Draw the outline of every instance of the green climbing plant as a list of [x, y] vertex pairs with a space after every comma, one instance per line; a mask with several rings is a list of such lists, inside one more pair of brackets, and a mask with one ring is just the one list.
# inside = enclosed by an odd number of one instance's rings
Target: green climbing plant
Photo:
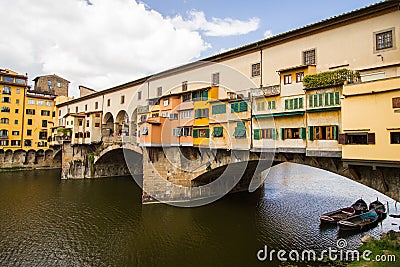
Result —
[[306, 88], [314, 88], [343, 84], [347, 81], [347, 83], [355, 83], [360, 81], [360, 75], [359, 71], [354, 71], [343, 68], [344, 69], [340, 69], [333, 71], [329, 71], [316, 74], [306, 75], [303, 80], [303, 86]]

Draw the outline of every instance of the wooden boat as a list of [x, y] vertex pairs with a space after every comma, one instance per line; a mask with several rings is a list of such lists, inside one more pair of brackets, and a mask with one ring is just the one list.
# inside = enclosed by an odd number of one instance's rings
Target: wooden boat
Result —
[[377, 199], [376, 201], [371, 202], [369, 206], [369, 210], [374, 210], [378, 215], [380, 220], [385, 218], [387, 213], [386, 214], [386, 209], [384, 204], [382, 203]]
[[338, 222], [339, 229], [342, 230], [363, 230], [368, 229], [373, 226], [378, 222], [379, 218], [378, 214], [373, 210], [372, 210], [365, 213], [353, 216], [350, 217], [345, 219]]
[[320, 219], [321, 223], [335, 223], [335, 224], [339, 221], [363, 212], [367, 211], [367, 205], [364, 200], [360, 199], [359, 199], [350, 207], [348, 207], [325, 213], [320, 216]]

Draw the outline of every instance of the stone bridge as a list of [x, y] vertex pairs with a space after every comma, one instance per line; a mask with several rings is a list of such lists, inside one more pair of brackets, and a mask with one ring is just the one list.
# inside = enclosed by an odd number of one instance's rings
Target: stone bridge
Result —
[[227, 192], [246, 191], [253, 191], [263, 183], [264, 171], [273, 166], [285, 162], [302, 164], [329, 171], [346, 177], [375, 189], [397, 200], [400, 199], [399, 190], [400, 186], [399, 171], [393, 168], [377, 167], [373, 169], [367, 166], [347, 165], [340, 158], [318, 157], [312, 157], [297, 153], [265, 153], [235, 150], [200, 148], [196, 147], [139, 147], [128, 139], [116, 138], [109, 138], [100, 145], [78, 145], [72, 146], [66, 143], [62, 148], [62, 178], [95, 178], [133, 175], [138, 183], [143, 187], [143, 203], [182, 201], [186, 203], [191, 203], [204, 198], [219, 198]]

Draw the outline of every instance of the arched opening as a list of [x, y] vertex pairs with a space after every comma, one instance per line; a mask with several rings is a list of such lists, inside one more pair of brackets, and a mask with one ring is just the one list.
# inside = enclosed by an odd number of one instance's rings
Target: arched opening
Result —
[[7, 150], [5, 153], [4, 158], [4, 162], [7, 163], [12, 163], [13, 155], [13, 151], [11, 150]]
[[129, 136], [129, 117], [126, 111], [124, 110], [120, 110], [122, 111], [119, 111], [116, 117], [116, 135], [119, 136]]
[[35, 164], [36, 160], [36, 151], [34, 150], [29, 150], [26, 155], [25, 161], [24, 164]]
[[113, 115], [109, 112], [108, 112], [104, 115], [103, 119], [102, 130], [102, 136], [105, 137], [113, 136], [114, 134], [114, 120]]
[[37, 164], [40, 164], [44, 162], [45, 158], [45, 154], [44, 150], [41, 149], [37, 151], [36, 154], [36, 159], [35, 163]]
[[128, 149], [117, 148], [109, 151], [98, 158], [94, 164], [95, 172], [95, 177], [109, 177], [114, 176], [141, 175], [143, 172], [143, 166], [142, 162], [143, 160], [143, 156], [135, 151]]
[[14, 151], [13, 160], [13, 162], [19, 164], [23, 164], [25, 161], [26, 153], [27, 152], [21, 149], [18, 150]]

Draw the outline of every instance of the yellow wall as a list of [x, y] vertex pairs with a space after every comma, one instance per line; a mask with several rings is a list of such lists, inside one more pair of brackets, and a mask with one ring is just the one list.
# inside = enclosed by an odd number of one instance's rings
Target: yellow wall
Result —
[[396, 97], [400, 97], [400, 78], [393, 78], [384, 80], [344, 86], [343, 93], [345, 97], [342, 101], [342, 133], [349, 133], [349, 131], [355, 131], [375, 133], [375, 144], [367, 145], [342, 145], [343, 159], [349, 159], [375, 160], [394, 161], [400, 162], [400, 144], [390, 144], [390, 131], [400, 131], [400, 113], [393, 108], [392, 103], [392, 99]]

